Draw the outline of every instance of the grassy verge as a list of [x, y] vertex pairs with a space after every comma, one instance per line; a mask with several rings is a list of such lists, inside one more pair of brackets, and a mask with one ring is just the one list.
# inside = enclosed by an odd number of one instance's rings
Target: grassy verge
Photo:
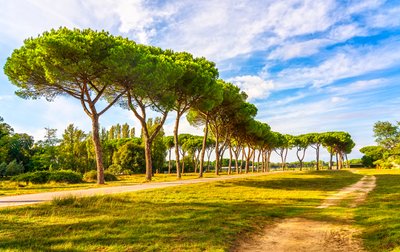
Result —
[[[129, 175], [119, 176], [119, 180], [117, 181], [106, 182], [106, 185], [98, 186], [95, 182], [89, 183], [70, 184], [62, 183], [32, 184], [27, 185], [21, 181], [20, 183], [7, 181], [0, 181], [0, 196], [6, 196], [37, 193], [53, 191], [86, 189], [91, 188], [110, 186], [133, 185], [135, 184], [147, 183], [143, 174], [137, 174], [133, 175]], [[176, 174], [157, 174], [153, 177], [152, 182], [157, 182], [176, 181]], [[182, 180], [189, 179], [193, 179], [198, 178], [198, 174], [192, 173], [187, 173], [182, 175]], [[204, 177], [207, 178], [218, 177], [213, 173], [204, 173]], [[220, 175], [227, 175], [225, 172]]]
[[375, 190], [370, 193], [365, 203], [358, 208], [355, 213], [355, 217], [356, 221], [364, 230], [363, 234], [364, 244], [369, 251], [400, 251], [400, 170], [363, 170], [359, 173], [364, 174], [375, 175], [377, 184]]
[[109, 196], [82, 198], [71, 198], [55, 200], [50, 204], [6, 209], [0, 210], [0, 250], [4, 251], [227, 251], [239, 237], [246, 237], [247, 232], [256, 230], [274, 219], [302, 215], [308, 212], [320, 204], [322, 199], [336, 190], [355, 182], [362, 176], [346, 171], [320, 171], [322, 172], [280, 173], [264, 176], [210, 183], [200, 184]]

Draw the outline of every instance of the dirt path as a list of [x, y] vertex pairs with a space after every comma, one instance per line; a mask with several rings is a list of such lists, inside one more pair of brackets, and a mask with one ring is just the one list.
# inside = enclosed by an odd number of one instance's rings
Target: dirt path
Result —
[[153, 189], [192, 184], [219, 181], [238, 178], [242, 178], [256, 176], [267, 175], [264, 173], [255, 173], [253, 174], [231, 175], [222, 176], [217, 178], [207, 178], [184, 180], [165, 182], [148, 183], [136, 185], [126, 186], [121, 186], [76, 190], [49, 192], [42, 193], [11, 196], [0, 197], [0, 208], [13, 206], [17, 206], [40, 203], [50, 201], [55, 198], [59, 198], [71, 196], [80, 197], [110, 194], [139, 191], [149, 189]]
[[[362, 242], [354, 237], [359, 232], [349, 225], [337, 223], [310, 220], [303, 218], [293, 218], [283, 220], [265, 228], [261, 234], [248, 241], [244, 241], [233, 251], [272, 252], [318, 252], [322, 251], [327, 252], [352, 251], [364, 251], [362, 247]], [[355, 207], [366, 199], [367, 194], [375, 188], [376, 180], [374, 176], [364, 176], [360, 181], [348, 187], [344, 188], [334, 195], [326, 199], [318, 208], [326, 208], [337, 205], [344, 199], [350, 200], [349, 207]]]

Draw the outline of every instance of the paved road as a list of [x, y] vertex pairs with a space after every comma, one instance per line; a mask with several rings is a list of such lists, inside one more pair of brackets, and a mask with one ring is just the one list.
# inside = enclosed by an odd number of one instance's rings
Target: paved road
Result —
[[120, 193], [129, 192], [141, 191], [141, 190], [161, 188], [191, 184], [219, 181], [231, 179], [265, 175], [265, 173], [257, 173], [253, 174], [249, 174], [233, 175], [223, 176], [215, 178], [207, 178], [184, 180], [180, 180], [168, 182], [161, 182], [149, 183], [127, 186], [121, 186], [98, 188], [87, 189], [79, 190], [61, 191], [40, 193], [34, 194], [30, 194], [11, 196], [0, 197], [0, 208], [33, 204], [41, 203], [50, 201], [55, 198], [59, 198], [71, 196], [80, 197]]

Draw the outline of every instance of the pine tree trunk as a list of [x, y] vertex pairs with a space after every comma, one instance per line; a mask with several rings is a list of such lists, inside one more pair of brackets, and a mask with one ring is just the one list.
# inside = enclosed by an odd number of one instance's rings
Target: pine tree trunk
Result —
[[147, 181], [151, 181], [152, 177], [152, 165], [151, 148], [151, 143], [148, 136], [145, 134], [143, 134], [145, 146], [145, 153], [146, 171], [146, 179]]
[[232, 166], [232, 155], [233, 157], [232, 152], [232, 148], [230, 144], [229, 146], [229, 153], [230, 155], [228, 169], [228, 174], [231, 174]]
[[169, 149], [169, 153], [168, 168], [168, 174], [172, 173], [171, 172], [171, 148]]
[[97, 184], [103, 184], [105, 183], [104, 176], [103, 153], [100, 139], [99, 130], [99, 118], [97, 115], [93, 115], [91, 119], [92, 119], [92, 129], [93, 133], [92, 138], [94, 146], [96, 156], [97, 174]]
[[176, 161], [176, 170], [177, 178], [180, 179], [181, 179], [180, 165], [179, 152], [178, 132], [180, 116], [179, 112], [177, 112], [176, 121], [175, 119], [174, 136], [175, 149]]
[[200, 156], [199, 174], [199, 177], [203, 177], [204, 155], [205, 157], [206, 148], [208, 133], [208, 116], [207, 114], [206, 121], [204, 132], [204, 135], [202, 144], [202, 148]]

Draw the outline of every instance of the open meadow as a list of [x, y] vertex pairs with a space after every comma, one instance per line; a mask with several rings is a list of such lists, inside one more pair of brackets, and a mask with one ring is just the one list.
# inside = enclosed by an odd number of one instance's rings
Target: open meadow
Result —
[[[340, 220], [348, 222], [354, 217], [356, 221], [352, 223], [362, 230], [362, 236], [367, 249], [373, 251], [390, 251], [399, 246], [400, 215], [397, 210], [399, 202], [392, 199], [399, 197], [398, 178], [400, 171], [361, 170], [355, 173], [346, 171], [295, 172], [279, 173], [242, 179], [175, 187], [109, 196], [99, 196], [84, 198], [74, 198], [56, 199], [51, 202], [34, 206], [0, 209], [0, 249], [7, 251], [228, 251], [234, 248], [240, 240], [249, 239], [266, 225], [283, 218], [300, 217], [328, 220], [334, 222]], [[365, 203], [356, 208], [348, 208], [345, 203], [330, 209], [315, 209], [326, 197], [333, 194], [338, 190], [356, 182], [366, 173], [377, 176], [377, 188], [370, 195]], [[305, 237], [308, 230], [304, 230]]]

